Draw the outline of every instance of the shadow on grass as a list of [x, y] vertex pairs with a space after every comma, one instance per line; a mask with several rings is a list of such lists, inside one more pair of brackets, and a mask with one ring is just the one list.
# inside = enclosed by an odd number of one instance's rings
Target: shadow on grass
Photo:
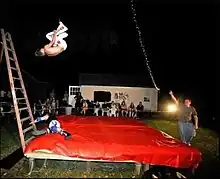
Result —
[[36, 160], [34, 171], [32, 172], [31, 176], [27, 176], [28, 170], [27, 164], [27, 160], [24, 158], [14, 166], [11, 170], [5, 171], [5, 175], [2, 176], [2, 178], [14, 178], [20, 176], [18, 177], [27, 178], [134, 178], [135, 176], [132, 171], [133, 165], [129, 164], [121, 164], [109, 163], [95, 162], [91, 162], [90, 169], [91, 170], [87, 170], [87, 166], [86, 162], [66, 161], [62, 161], [50, 160], [49, 159], [47, 168], [42, 168], [43, 162], [43, 160]]
[[23, 148], [20, 148], [18, 149], [11, 154], [1, 160], [1, 162], [0, 167], [4, 169], [11, 169], [15, 164], [21, 160], [24, 156], [22, 149]]
[[24, 155], [23, 154], [22, 148], [20, 147], [20, 143], [19, 136], [17, 128], [16, 120], [14, 120], [9, 116], [4, 116], [6, 117], [2, 117], [0, 122], [1, 128], [1, 162], [0, 164], [1, 168], [5, 169], [9, 169], [11, 168], [18, 162], [22, 159]]

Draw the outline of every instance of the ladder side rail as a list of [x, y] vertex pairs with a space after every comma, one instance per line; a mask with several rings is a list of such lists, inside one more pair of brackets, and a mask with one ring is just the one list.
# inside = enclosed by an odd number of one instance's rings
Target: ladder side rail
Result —
[[3, 42], [1, 42], [1, 46], [0, 59], [0, 64], [1, 64], [3, 60], [2, 57], [3, 59], [4, 49]]
[[13, 78], [11, 68], [9, 56], [8, 49], [7, 45], [6, 38], [5, 34], [4, 29], [1, 29], [1, 33], [3, 44], [4, 52], [6, 60], [7, 67], [9, 78], [10, 85], [12, 94], [13, 102], [16, 116], [17, 122], [19, 133], [21, 144], [23, 151], [25, 148], [25, 142], [22, 126], [20, 117], [20, 113], [18, 108], [18, 104], [17, 102], [15, 90]]
[[22, 90], [25, 99], [28, 110], [29, 116], [30, 116], [34, 131], [35, 129], [36, 131], [36, 125], [35, 125], [33, 116], [32, 112], [28, 98], [26, 90], [23, 79], [20, 69], [16, 54], [13, 42], [10, 34], [8, 32], [9, 42], [10, 40], [10, 45], [12, 50], [13, 58], [15, 61], [14, 60], [17, 69], [18, 75], [20, 79], [20, 83], [23, 90], [23, 92]]

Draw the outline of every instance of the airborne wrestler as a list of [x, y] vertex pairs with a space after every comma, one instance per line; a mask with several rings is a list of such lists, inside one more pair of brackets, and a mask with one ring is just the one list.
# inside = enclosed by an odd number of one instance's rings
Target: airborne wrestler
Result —
[[62, 22], [59, 22], [59, 25], [57, 29], [52, 32], [48, 33], [46, 36], [47, 39], [50, 40], [50, 43], [44, 46], [43, 48], [36, 50], [35, 55], [36, 56], [56, 56], [66, 50], [67, 46], [67, 44], [65, 40], [62, 40], [68, 36], [68, 35], [65, 31], [69, 30], [68, 29]]

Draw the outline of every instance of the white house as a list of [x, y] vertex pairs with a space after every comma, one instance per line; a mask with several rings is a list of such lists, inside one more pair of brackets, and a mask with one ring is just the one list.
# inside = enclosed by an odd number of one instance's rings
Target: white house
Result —
[[80, 74], [79, 79], [79, 86], [69, 86], [69, 104], [75, 105], [75, 101], [74, 98], [77, 93], [81, 91], [83, 98], [91, 101], [108, 102], [113, 101], [117, 103], [121, 103], [124, 99], [128, 107], [132, 101], [136, 107], [141, 101], [144, 106], [144, 110], [147, 111], [156, 112], [158, 108], [158, 91], [154, 88], [148, 87], [144, 87], [147, 85], [140, 81], [142, 81], [141, 77], [137, 77], [137, 79], [133, 76], [112, 75], [100, 74]]

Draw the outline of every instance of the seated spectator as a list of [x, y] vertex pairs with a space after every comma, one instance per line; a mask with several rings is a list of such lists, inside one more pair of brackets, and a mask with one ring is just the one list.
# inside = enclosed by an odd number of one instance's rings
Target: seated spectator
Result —
[[136, 110], [135, 106], [133, 102], [132, 101], [128, 109], [129, 115], [129, 117], [133, 117], [132, 118], [136, 117]]
[[113, 100], [111, 103], [111, 107], [109, 111], [109, 116], [114, 117], [118, 116], [117, 115], [117, 106], [114, 102]]
[[94, 106], [94, 114], [97, 116], [99, 116], [100, 105], [98, 101], [97, 100]]
[[106, 116], [104, 115], [108, 116], [109, 112], [109, 108], [107, 103], [105, 102], [103, 103], [101, 109], [102, 107], [102, 116]]
[[121, 104], [121, 115], [125, 117], [126, 117], [127, 113], [127, 106], [124, 100], [123, 100]]
[[85, 116], [88, 109], [88, 104], [85, 99], [84, 101], [83, 99], [82, 108], [82, 112], [81, 110], [82, 115], [84, 115]]
[[115, 103], [116, 109], [116, 117], [119, 117], [121, 112], [121, 107], [120, 103]]

